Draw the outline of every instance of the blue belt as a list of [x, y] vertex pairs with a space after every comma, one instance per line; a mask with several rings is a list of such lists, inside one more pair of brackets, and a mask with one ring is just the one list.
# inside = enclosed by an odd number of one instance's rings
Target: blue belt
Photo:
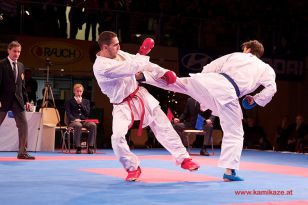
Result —
[[219, 73], [222, 75], [232, 84], [235, 90], [238, 97], [240, 96], [240, 91], [238, 86], [232, 78], [228, 75], [224, 73]]

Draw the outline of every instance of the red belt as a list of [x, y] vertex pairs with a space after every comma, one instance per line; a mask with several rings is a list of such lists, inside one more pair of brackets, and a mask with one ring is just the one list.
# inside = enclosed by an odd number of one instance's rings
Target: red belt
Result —
[[139, 85], [136, 90], [127, 97], [120, 103], [122, 103], [126, 101], [127, 102], [129, 107], [131, 111], [131, 115], [132, 121], [128, 128], [129, 129], [133, 126], [134, 122], [134, 116], [131, 105], [131, 102], [134, 97], [136, 97], [138, 98], [141, 105], [142, 110], [141, 112], [140, 123], [138, 129], [137, 136], [141, 136], [142, 134], [142, 125], [144, 120], [145, 110], [144, 103], [142, 99], [143, 98], [141, 98], [137, 95], [135, 94], [138, 92], [139, 88]]

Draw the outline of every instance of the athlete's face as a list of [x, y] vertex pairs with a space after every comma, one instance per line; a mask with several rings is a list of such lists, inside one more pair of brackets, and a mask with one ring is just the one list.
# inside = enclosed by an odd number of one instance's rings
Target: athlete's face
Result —
[[119, 41], [117, 37], [115, 37], [110, 41], [112, 42], [108, 45], [104, 45], [107, 47], [105, 47], [110, 58], [116, 58], [117, 54], [120, 49], [120, 46]]

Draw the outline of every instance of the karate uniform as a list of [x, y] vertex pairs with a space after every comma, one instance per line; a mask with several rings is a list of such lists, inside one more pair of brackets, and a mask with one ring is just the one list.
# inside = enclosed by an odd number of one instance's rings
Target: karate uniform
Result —
[[[125, 61], [118, 61], [113, 59], [97, 56], [93, 68], [94, 74], [102, 92], [108, 96], [112, 104], [113, 102], [113, 118], [112, 129], [113, 133], [111, 138], [112, 142], [112, 147], [116, 156], [126, 170], [136, 170], [140, 163], [138, 157], [130, 151], [129, 147], [125, 138], [129, 127], [132, 122], [132, 113], [135, 120], [139, 120], [141, 115], [142, 108], [139, 99], [135, 97], [131, 100], [131, 110], [126, 100], [125, 99], [138, 88], [138, 82], [136, 81], [135, 74], [140, 71], [146, 70], [151, 72], [153, 78], [160, 78], [167, 70], [161, 68], [155, 64], [149, 62], [149, 57], [140, 55], [132, 55], [120, 50], [118, 53]], [[140, 87], [136, 94], [139, 97], [143, 100], [145, 109], [143, 127], [150, 126], [158, 141], [175, 157], [177, 164], [180, 164], [185, 158], [189, 158], [189, 155], [182, 143], [180, 138], [172, 126], [166, 115], [162, 111], [157, 100], [144, 88]]]
[[[239, 97], [244, 96], [256, 90], [261, 84], [265, 88], [253, 97], [256, 103], [261, 106], [265, 106], [270, 101], [277, 90], [275, 80], [275, 71], [268, 65], [255, 56], [249, 53], [233, 53], [220, 57], [204, 67], [201, 73], [195, 74], [191, 74], [191, 77], [181, 78], [177, 78], [176, 83], [168, 85], [161, 79], [158, 79], [149, 72], [145, 71], [144, 74], [146, 79], [146, 83], [176, 92], [183, 93], [189, 95], [200, 102], [200, 106], [202, 110], [211, 109], [213, 115], [219, 116], [222, 129], [224, 134], [222, 142], [221, 153], [218, 166], [224, 168], [239, 169], [240, 159], [243, 143], [243, 137], [244, 133], [242, 123], [243, 115], [239, 101]], [[224, 73], [231, 77], [238, 86], [240, 93], [238, 97], [234, 87], [230, 81], [219, 73]]]

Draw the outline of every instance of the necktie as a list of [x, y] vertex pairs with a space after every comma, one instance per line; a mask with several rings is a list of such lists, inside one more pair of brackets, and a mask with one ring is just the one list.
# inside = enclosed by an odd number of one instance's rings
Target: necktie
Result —
[[15, 80], [15, 83], [17, 79], [16, 75], [17, 77], [17, 71], [16, 62], [13, 62], [13, 72]]

